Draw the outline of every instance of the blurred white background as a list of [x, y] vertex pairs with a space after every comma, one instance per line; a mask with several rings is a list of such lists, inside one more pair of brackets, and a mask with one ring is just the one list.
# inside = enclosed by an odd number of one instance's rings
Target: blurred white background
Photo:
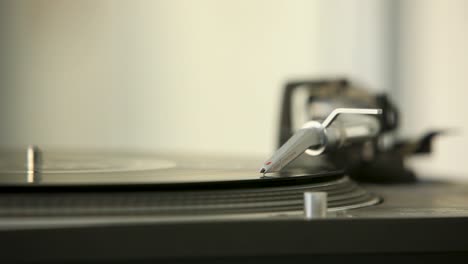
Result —
[[459, 135], [444, 137], [437, 141], [435, 153], [424, 161], [414, 161], [414, 165], [430, 176], [443, 174], [457, 179], [468, 178], [468, 167], [459, 164], [465, 164], [464, 148], [468, 145], [467, 96], [467, 50], [468, 0], [415, 0], [411, 1], [355, 0], [229, 0], [94, 1], [26, 0], [2, 2], [2, 68], [0, 145], [16, 145], [35, 144], [53, 147], [110, 148], [138, 148], [162, 150], [230, 153], [252, 155], [267, 155], [275, 148], [281, 89], [286, 80], [336, 76], [347, 76], [376, 91], [385, 91], [391, 94], [403, 112], [402, 136], [418, 135], [431, 128], [459, 128]]

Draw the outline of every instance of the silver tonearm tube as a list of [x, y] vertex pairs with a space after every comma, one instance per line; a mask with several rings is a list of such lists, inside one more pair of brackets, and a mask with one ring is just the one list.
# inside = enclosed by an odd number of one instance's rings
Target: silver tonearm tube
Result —
[[[377, 115], [382, 113], [382, 109], [343, 108], [337, 108], [329, 114], [327, 118], [322, 122], [314, 121], [309, 121], [276, 151], [263, 165], [260, 170], [260, 173], [266, 173], [279, 171], [298, 157], [305, 152], [309, 155], [316, 156], [321, 154], [328, 149], [338, 148], [348, 143], [365, 140], [369, 139], [376, 136], [380, 129], [379, 123], [377, 119], [366, 115]], [[340, 122], [334, 120], [341, 114], [350, 114], [348, 118], [340, 118]]]

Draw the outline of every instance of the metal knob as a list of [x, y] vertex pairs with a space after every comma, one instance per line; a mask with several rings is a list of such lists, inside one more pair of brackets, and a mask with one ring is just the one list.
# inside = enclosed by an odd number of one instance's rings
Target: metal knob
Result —
[[41, 170], [42, 162], [41, 151], [37, 146], [31, 145], [27, 147], [26, 156], [26, 173], [27, 179], [25, 180], [29, 183], [36, 183], [40, 181], [41, 179]]
[[325, 192], [305, 192], [304, 195], [304, 214], [306, 219], [311, 219], [324, 218], [326, 217], [327, 209], [327, 193]]

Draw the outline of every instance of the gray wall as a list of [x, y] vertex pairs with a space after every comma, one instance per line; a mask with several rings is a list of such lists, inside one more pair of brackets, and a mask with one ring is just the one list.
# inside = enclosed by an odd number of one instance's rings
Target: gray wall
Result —
[[14, 76], [14, 84], [2, 92], [7, 96], [9, 117], [4, 117], [2, 144], [37, 144], [49, 146], [82, 147], [142, 148], [220, 152], [253, 153], [267, 154], [274, 149], [280, 90], [286, 79], [325, 76], [348, 75], [379, 89], [387, 88], [383, 68], [380, 26], [384, 1], [325, 1], [287, 0], [264, 1], [258, 0], [227, 1], [209, 0], [187, 1], [10, 1], [11, 11], [10, 36], [15, 42], [9, 51], [15, 58], [8, 63], [17, 65], [9, 73]]

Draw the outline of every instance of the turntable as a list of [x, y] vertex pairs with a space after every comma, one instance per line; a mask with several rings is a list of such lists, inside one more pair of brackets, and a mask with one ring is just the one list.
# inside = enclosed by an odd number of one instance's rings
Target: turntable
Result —
[[290, 82], [285, 88], [280, 126], [279, 149], [266, 161], [258, 158], [191, 155], [187, 154], [108, 151], [60, 151], [31, 146], [24, 149], [7, 150], [0, 152], [0, 242], [2, 262], [65, 263], [95, 263], [100, 262], [137, 263], [162, 262], [233, 263], [244, 262], [285, 263], [309, 261], [325, 263], [359, 260], [365, 262], [386, 260], [397, 261], [423, 260], [430, 263], [468, 257], [468, 185], [419, 181], [413, 172], [404, 166], [404, 159], [410, 155], [428, 154], [431, 150], [431, 142], [441, 131], [434, 131], [417, 140], [397, 140], [392, 144], [382, 144], [383, 140], [397, 128], [398, 112], [384, 95], [373, 96], [343, 80]]

